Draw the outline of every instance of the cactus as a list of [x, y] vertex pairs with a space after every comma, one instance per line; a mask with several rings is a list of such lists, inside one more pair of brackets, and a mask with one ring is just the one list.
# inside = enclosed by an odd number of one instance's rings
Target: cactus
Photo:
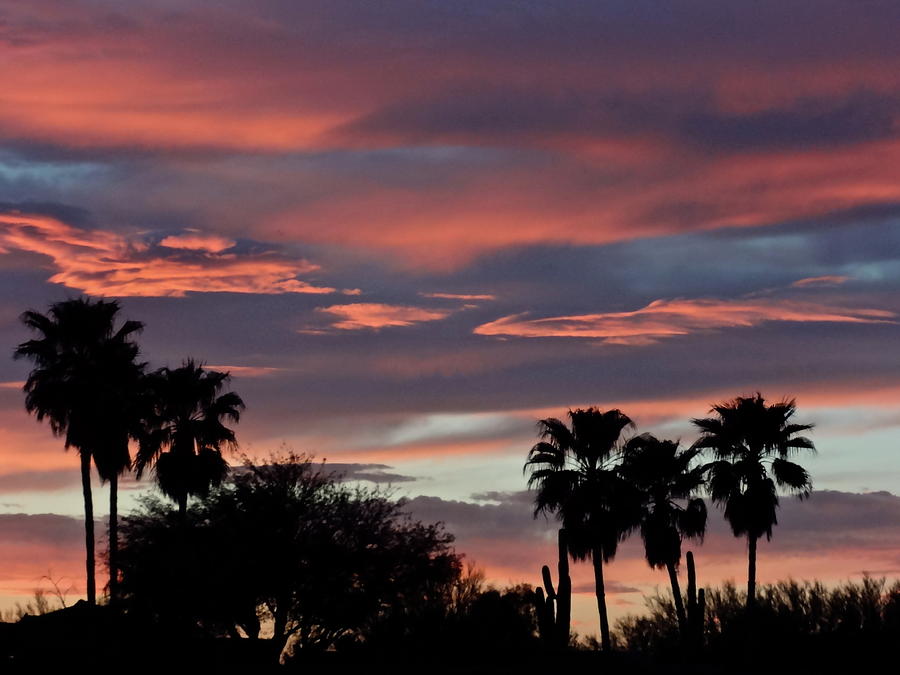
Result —
[[701, 649], [704, 641], [705, 619], [705, 592], [703, 588], [697, 589], [696, 580], [696, 573], [693, 553], [689, 551], [686, 555], [688, 575], [687, 601], [688, 635], [687, 641], [690, 651], [697, 652]]
[[568, 553], [566, 534], [564, 529], [559, 529], [558, 544], [559, 555], [558, 570], [559, 578], [557, 588], [554, 590], [550, 569], [546, 564], [542, 568], [542, 578], [544, 589], [538, 587], [535, 592], [535, 603], [537, 610], [538, 627], [541, 638], [549, 644], [563, 648], [568, 645], [570, 628], [571, 598], [571, 581], [569, 576]]
[[[546, 641], [550, 641], [555, 628], [553, 597], [549, 596], [545, 597], [544, 589], [539, 587], [535, 589], [534, 600], [536, 609], [538, 628], [540, 638]], [[544, 570], [550, 571], [545, 565]]]
[[558, 574], [559, 578], [557, 592], [556, 635], [558, 645], [563, 648], [569, 644], [571, 609], [571, 580], [569, 574], [569, 567], [567, 537], [565, 529], [560, 529], [558, 535]]

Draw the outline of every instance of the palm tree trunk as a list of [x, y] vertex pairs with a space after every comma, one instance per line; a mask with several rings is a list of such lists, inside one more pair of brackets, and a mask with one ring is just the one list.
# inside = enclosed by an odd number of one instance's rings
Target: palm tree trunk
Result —
[[114, 473], [110, 479], [110, 504], [109, 523], [108, 527], [109, 533], [109, 597], [111, 605], [115, 605], [118, 599], [118, 534], [117, 511], [117, 492], [118, 476]]
[[558, 536], [558, 579], [557, 594], [556, 637], [560, 647], [565, 648], [569, 642], [571, 607], [571, 580], [569, 570], [567, 536], [565, 529], [560, 529]]
[[96, 604], [95, 555], [94, 524], [94, 518], [91, 485], [91, 457], [89, 452], [82, 450], [80, 453], [83, 496], [84, 501], [85, 523], [86, 569], [86, 591], [87, 601], [91, 606]]
[[757, 547], [758, 537], [751, 534], [748, 537], [749, 551], [748, 574], [747, 599], [747, 607], [750, 608], [755, 604], [756, 578], [756, 569]]
[[179, 518], [182, 523], [185, 523], [186, 518], [187, 498], [188, 500], [187, 494], [178, 496], [178, 508]]
[[687, 619], [683, 599], [680, 590], [680, 586], [677, 573], [674, 562], [667, 560], [666, 567], [669, 575], [679, 628], [682, 635], [686, 635], [687, 629]]
[[595, 546], [592, 551], [592, 559], [594, 571], [596, 595], [600, 622], [601, 644], [603, 651], [607, 652], [611, 651], [611, 642], [605, 595], [605, 589], [603, 575], [603, 562], [601, 549], [599, 546]]

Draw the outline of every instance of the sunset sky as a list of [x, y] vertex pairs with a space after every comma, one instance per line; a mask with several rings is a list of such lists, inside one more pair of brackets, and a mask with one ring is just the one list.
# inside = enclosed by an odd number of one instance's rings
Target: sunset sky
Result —
[[[796, 396], [799, 421], [813, 423], [818, 456], [798, 459], [811, 471], [817, 491], [807, 503], [784, 498], [773, 541], [760, 546], [759, 577], [841, 579], [900, 574], [900, 245], [900, 4], [893, 0], [618, 0], [557, 2], [524, 0], [264, 0], [260, 2], [31, 0], [0, 2], [0, 346], [0, 561], [0, 609], [28, 597], [48, 572], [84, 591], [82, 506], [77, 457], [24, 411], [21, 386], [30, 364], [10, 357], [27, 335], [18, 314], [83, 294], [120, 299], [126, 316], [146, 323], [140, 342], [149, 366], [176, 365], [189, 355], [230, 373], [248, 408], [237, 430], [242, 451], [259, 458], [285, 447], [339, 464], [350, 474], [391, 484], [417, 518], [445, 521], [462, 551], [498, 583], [539, 581], [540, 565], [554, 562], [553, 522], [534, 521], [521, 467], [541, 419], [588, 405], [623, 409], [642, 430], [692, 443], [691, 417], [705, 416], [713, 402], [758, 391], [771, 400]], [[608, 569], [612, 614], [641, 611], [643, 594], [666, 588], [666, 574], [647, 569], [638, 542], [632, 540]], [[703, 585], [745, 577], [746, 543], [730, 535], [719, 511], [711, 510], [711, 533], [696, 554]], [[597, 632], [590, 567], [575, 566], [577, 631]], [[124, 485], [126, 512], [145, 485]], [[94, 491], [98, 516], [106, 513], [107, 490]]]

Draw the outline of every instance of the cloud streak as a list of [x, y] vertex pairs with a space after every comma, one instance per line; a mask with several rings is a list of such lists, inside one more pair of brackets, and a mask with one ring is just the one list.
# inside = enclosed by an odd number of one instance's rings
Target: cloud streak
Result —
[[511, 315], [478, 326], [473, 330], [477, 335], [534, 338], [560, 337], [569, 338], [598, 339], [611, 344], [645, 345], [666, 338], [704, 331], [733, 327], [748, 327], [771, 321], [800, 322], [873, 323], [891, 322], [897, 316], [894, 312], [877, 309], [854, 309], [790, 300], [743, 299], [733, 300], [705, 299], [677, 299], [673, 300], [657, 300], [635, 311], [576, 315], [531, 319], [524, 315]]
[[825, 275], [821, 276], [804, 278], [793, 282], [792, 286], [800, 288], [815, 287], [825, 287], [841, 285], [848, 281], [851, 277], [840, 275]]

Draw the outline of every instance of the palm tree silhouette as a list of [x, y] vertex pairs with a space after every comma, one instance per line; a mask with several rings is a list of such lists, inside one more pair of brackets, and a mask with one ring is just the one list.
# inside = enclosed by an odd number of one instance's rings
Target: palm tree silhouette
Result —
[[802, 499], [809, 496], [812, 489], [811, 479], [805, 468], [787, 459], [801, 450], [816, 451], [812, 441], [798, 434], [813, 428], [812, 424], [796, 424], [791, 421], [796, 411], [795, 399], [787, 399], [767, 406], [761, 394], [748, 397], [740, 397], [711, 407], [716, 417], [692, 420], [702, 433], [692, 448], [712, 450], [715, 460], [708, 465], [708, 490], [713, 501], [724, 507], [724, 514], [736, 537], [747, 536], [749, 551], [747, 597], [748, 608], [755, 604], [757, 542], [764, 534], [770, 541], [773, 527], [777, 524], [778, 488], [785, 488]]
[[180, 517], [185, 518], [188, 496], [205, 495], [213, 485], [219, 484], [227, 473], [228, 465], [221, 453], [222, 447], [236, 447], [235, 433], [223, 424], [223, 420], [238, 422], [244, 406], [242, 399], [234, 392], [220, 393], [230, 378], [228, 373], [206, 370], [192, 359], [188, 359], [177, 369], [162, 368], [148, 376], [148, 385], [153, 397], [153, 412], [147, 422], [147, 428], [141, 441], [135, 464], [138, 478], [152, 465], [155, 470], [156, 480], [162, 492], [178, 503]]
[[571, 428], [559, 419], [551, 418], [539, 420], [538, 427], [541, 440], [529, 452], [525, 468], [530, 471], [529, 488], [537, 488], [535, 499], [535, 515], [552, 513], [560, 519], [567, 534], [569, 554], [576, 560], [591, 559], [593, 564], [602, 646], [605, 651], [612, 649], [606, 605], [603, 566], [614, 558], [619, 541], [635, 526], [636, 515], [628, 486], [619, 475], [615, 465], [620, 453], [620, 437], [624, 429], [634, 425], [630, 419], [618, 409], [603, 411], [592, 407], [568, 411]]
[[669, 576], [680, 630], [685, 633], [687, 626], [687, 619], [678, 579], [678, 568], [681, 557], [681, 546], [684, 538], [703, 539], [707, 521], [707, 511], [703, 500], [695, 496], [705, 483], [705, 466], [693, 464], [703, 450], [699, 448], [680, 449], [678, 441], [661, 440], [650, 434], [643, 434], [629, 440], [624, 447], [620, 471], [624, 479], [637, 489], [640, 495], [640, 531], [648, 564], [653, 568], [666, 568]]
[[136, 362], [139, 348], [130, 338], [144, 327], [140, 322], [126, 321], [116, 330], [115, 323], [120, 307], [117, 302], [82, 298], [57, 302], [51, 306], [47, 315], [28, 310], [21, 315], [21, 321], [39, 336], [18, 345], [13, 357], [30, 359], [35, 364], [24, 385], [26, 410], [40, 421], [47, 419], [54, 434], [65, 437], [65, 448], [75, 447], [80, 457], [85, 517], [87, 599], [90, 604], [96, 604], [95, 553], [93, 503], [90, 481], [91, 460], [95, 463], [102, 481], [110, 481], [109, 545], [110, 597], [115, 600], [117, 588], [117, 478], [132, 466], [127, 440], [137, 434], [136, 415], [139, 388], [145, 364]]

